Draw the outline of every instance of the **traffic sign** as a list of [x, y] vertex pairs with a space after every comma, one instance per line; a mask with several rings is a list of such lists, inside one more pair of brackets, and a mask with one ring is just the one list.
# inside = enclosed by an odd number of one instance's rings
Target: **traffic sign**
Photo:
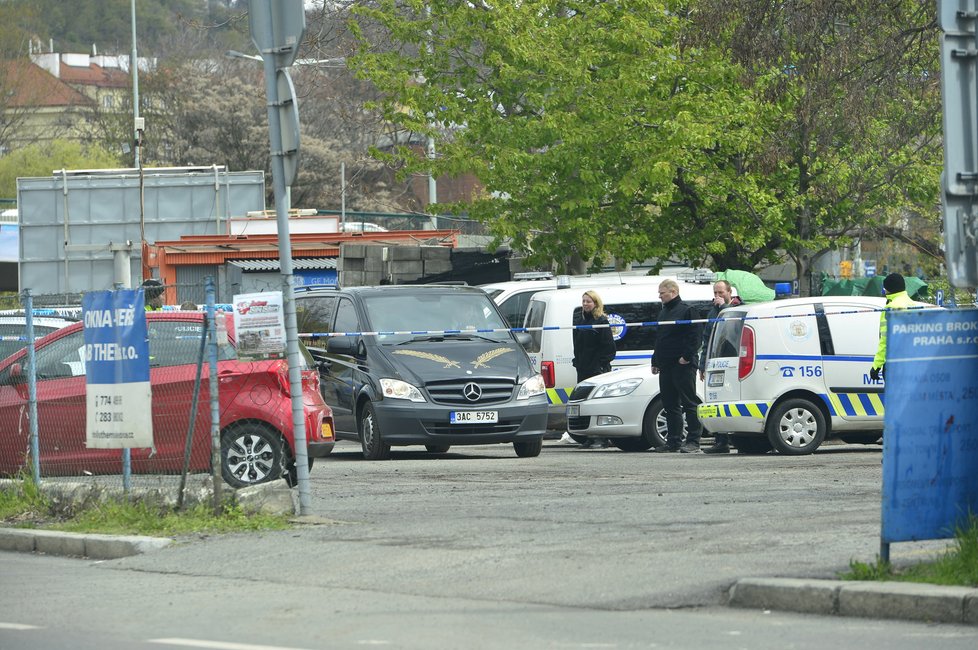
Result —
[[305, 16], [303, 0], [249, 0], [249, 22], [252, 39], [263, 58], [272, 54], [277, 68], [290, 67], [295, 60], [305, 29]]
[[978, 195], [978, 49], [976, 41], [976, 12], [978, 0], [938, 0], [938, 20], [943, 33], [941, 37], [941, 80], [943, 101], [944, 153], [944, 169], [941, 179], [945, 242], [945, 255], [949, 278], [953, 286], [978, 286], [978, 210], [975, 206]]
[[276, 71], [276, 82], [278, 93], [278, 110], [280, 118], [281, 146], [281, 153], [285, 170], [285, 185], [290, 186], [294, 183], [297, 174], [300, 136], [298, 106], [294, 87], [288, 68], [283, 68]]

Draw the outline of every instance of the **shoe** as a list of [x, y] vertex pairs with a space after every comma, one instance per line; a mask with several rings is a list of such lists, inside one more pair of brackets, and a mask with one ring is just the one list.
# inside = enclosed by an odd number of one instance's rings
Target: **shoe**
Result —
[[669, 445], [662, 445], [664, 446], [657, 447], [650, 450], [654, 453], [677, 453], [680, 451], [680, 447], [673, 446]]
[[607, 439], [600, 438], [598, 439], [594, 439], [590, 447], [592, 449], [604, 449], [609, 447], [610, 445]]
[[589, 437], [586, 441], [581, 444], [581, 448], [588, 449], [592, 448], [595, 443], [595, 440]]
[[679, 451], [686, 454], [695, 454], [702, 453], [702, 451], [698, 445], [690, 444], [686, 444], [681, 447]]
[[572, 438], [568, 432], [564, 432], [558, 442], [562, 444], [571, 444], [575, 445], [580, 444]]
[[730, 449], [729, 445], [714, 445], [702, 450], [702, 453], [709, 454], [730, 454]]

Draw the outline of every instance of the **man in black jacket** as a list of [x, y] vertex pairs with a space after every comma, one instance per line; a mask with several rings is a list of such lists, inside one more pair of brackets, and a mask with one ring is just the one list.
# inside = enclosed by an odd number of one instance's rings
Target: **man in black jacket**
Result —
[[[702, 432], [702, 427], [696, 415], [698, 402], [696, 391], [697, 354], [701, 341], [701, 326], [695, 323], [665, 324], [674, 321], [694, 321], [700, 317], [693, 308], [682, 301], [676, 281], [667, 279], [660, 283], [658, 291], [662, 306], [654, 351], [651, 362], [653, 374], [660, 375], [660, 395], [667, 420], [668, 434], [666, 444], [653, 451], [660, 452], [700, 453], [699, 445]], [[684, 414], [687, 432], [685, 444], [683, 444], [683, 420]]]
[[[719, 280], [713, 285], [714, 300], [706, 317], [709, 321], [713, 321], [719, 317], [722, 310], [728, 307], [743, 304], [739, 297], [733, 296], [731, 284], [725, 280]], [[709, 322], [703, 328], [703, 335], [698, 364], [700, 379], [705, 379], [707, 349], [711, 335], [716, 326], [716, 322]], [[729, 434], [725, 433], [714, 433], [714, 445], [702, 451], [707, 454], [724, 453], [730, 453]]]

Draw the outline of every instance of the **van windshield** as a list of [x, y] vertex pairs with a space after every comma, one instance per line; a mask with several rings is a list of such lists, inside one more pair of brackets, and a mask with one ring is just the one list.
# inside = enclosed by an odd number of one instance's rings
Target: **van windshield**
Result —
[[742, 317], [746, 312], [730, 310], [724, 310], [721, 314], [722, 318], [739, 317], [731, 320], [724, 320], [716, 323], [711, 339], [708, 358], [722, 358], [739, 357], [741, 336], [744, 323]]
[[461, 330], [464, 337], [466, 330], [472, 330], [471, 335], [498, 341], [510, 340], [511, 336], [507, 331], [477, 332], [473, 330], [505, 330], [509, 329], [485, 293], [468, 293], [448, 294], [444, 293], [383, 295], [365, 296], [363, 302], [371, 330], [381, 332], [413, 332], [419, 334], [385, 334], [378, 336], [378, 341], [384, 344], [396, 344], [422, 336], [424, 332], [438, 333], [448, 330]]

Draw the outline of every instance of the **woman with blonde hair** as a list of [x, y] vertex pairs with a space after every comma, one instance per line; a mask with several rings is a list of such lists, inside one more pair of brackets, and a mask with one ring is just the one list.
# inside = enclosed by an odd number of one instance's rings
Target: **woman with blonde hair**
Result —
[[[596, 291], [588, 290], [583, 293], [581, 311], [579, 315], [575, 310], [573, 321], [573, 349], [574, 353], [573, 364], [577, 372], [577, 381], [580, 382], [588, 378], [611, 370], [611, 362], [615, 357], [617, 351], [608, 320], [604, 312], [603, 302]], [[589, 439], [582, 446], [589, 448], [602, 448], [608, 446], [607, 439]], [[606, 327], [594, 327], [602, 325]]]

